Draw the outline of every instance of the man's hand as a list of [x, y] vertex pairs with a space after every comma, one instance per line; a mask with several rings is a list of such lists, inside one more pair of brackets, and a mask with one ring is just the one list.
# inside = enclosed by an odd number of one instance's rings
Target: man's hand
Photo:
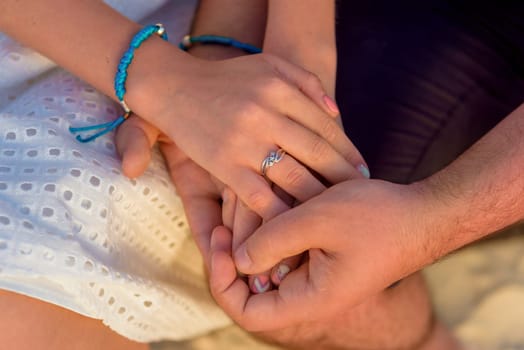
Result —
[[[418, 185], [404, 186], [373, 180], [352, 180], [331, 187], [320, 195], [264, 224], [235, 251], [232, 259], [230, 231], [221, 226], [214, 230], [211, 242], [211, 287], [213, 295], [221, 307], [240, 325], [250, 331], [267, 331], [295, 326], [307, 320], [314, 321], [332, 317], [342, 310], [347, 310], [430, 262], [426, 258], [434, 256], [434, 252], [426, 250], [430, 230], [431, 207], [426, 204], [426, 195]], [[248, 274], [257, 274], [269, 269], [283, 259], [308, 251], [308, 259], [297, 269], [289, 273], [276, 290], [256, 295], [250, 294], [248, 286], [237, 275], [237, 271]]]

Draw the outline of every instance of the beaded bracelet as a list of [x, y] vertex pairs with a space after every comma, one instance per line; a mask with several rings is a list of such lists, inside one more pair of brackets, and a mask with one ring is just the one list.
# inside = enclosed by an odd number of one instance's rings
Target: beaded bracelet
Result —
[[131, 111], [124, 100], [124, 96], [126, 92], [125, 85], [128, 73], [127, 70], [133, 59], [135, 50], [147, 39], [156, 34], [164, 40], [168, 39], [164, 28], [162, 24], [158, 24], [154, 25], [148, 25], [141, 29], [132, 39], [129, 47], [120, 60], [114, 82], [115, 93], [124, 111], [123, 115], [113, 121], [101, 124], [83, 127], [70, 127], [69, 132], [73, 133], [102, 129], [102, 130], [85, 138], [79, 135], [75, 136], [77, 140], [84, 143], [89, 142], [113, 130], [123, 123], [129, 116]]
[[186, 51], [195, 43], [206, 44], [215, 44], [227, 46], [231, 46], [242, 50], [250, 54], [257, 54], [262, 52], [261, 48], [245, 43], [241, 42], [229, 37], [212, 35], [208, 35], [194, 36], [186, 35], [183, 39], [179, 44], [179, 48]]

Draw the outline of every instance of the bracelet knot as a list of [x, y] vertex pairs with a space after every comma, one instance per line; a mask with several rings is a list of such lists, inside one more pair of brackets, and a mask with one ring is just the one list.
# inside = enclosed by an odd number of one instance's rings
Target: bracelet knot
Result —
[[79, 135], [75, 136], [77, 140], [84, 143], [89, 142], [113, 130], [123, 123], [129, 116], [131, 112], [130, 109], [124, 100], [124, 96], [126, 92], [125, 84], [128, 76], [128, 69], [134, 57], [135, 50], [139, 48], [143, 42], [149, 38], [154, 34], [156, 34], [164, 40], [168, 39], [165, 29], [162, 24], [157, 24], [153, 25], [148, 25], [141, 29], [131, 40], [128, 49], [122, 56], [117, 67], [117, 71], [114, 80], [114, 86], [115, 94], [125, 113], [113, 121], [106, 123], [82, 127], [70, 127], [69, 131], [74, 134], [74, 133], [97, 130], [99, 131], [89, 136], [85, 137]]

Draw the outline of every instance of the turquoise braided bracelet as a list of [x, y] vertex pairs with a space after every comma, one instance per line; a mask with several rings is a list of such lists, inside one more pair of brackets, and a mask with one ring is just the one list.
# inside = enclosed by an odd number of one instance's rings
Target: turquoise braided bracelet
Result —
[[132, 39], [129, 47], [120, 60], [114, 82], [115, 93], [124, 111], [123, 115], [113, 121], [101, 124], [83, 127], [70, 127], [69, 131], [74, 134], [75, 133], [96, 130], [101, 130], [87, 137], [83, 137], [79, 135], [75, 136], [77, 140], [84, 143], [89, 142], [113, 130], [123, 123], [129, 116], [131, 111], [124, 100], [124, 96], [126, 92], [125, 84], [128, 74], [127, 70], [133, 59], [135, 50], [139, 48], [142, 43], [154, 34], [156, 34], [164, 40], [168, 39], [163, 24], [147, 25], [139, 31]]
[[257, 54], [263, 51], [259, 48], [250, 44], [241, 42], [229, 37], [213, 35], [208, 35], [194, 36], [186, 35], [183, 39], [179, 44], [179, 48], [186, 51], [195, 43], [206, 44], [216, 44], [226, 46], [231, 46], [242, 50], [250, 54]]

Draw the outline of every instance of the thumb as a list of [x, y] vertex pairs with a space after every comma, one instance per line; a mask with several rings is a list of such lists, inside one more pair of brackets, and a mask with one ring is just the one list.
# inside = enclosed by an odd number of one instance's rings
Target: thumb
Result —
[[151, 148], [158, 138], [159, 132], [156, 128], [142, 119], [135, 115], [131, 115], [118, 129], [115, 138], [117, 150], [122, 159], [122, 168], [123, 172], [127, 177], [134, 178], [140, 176], [146, 169], [151, 159]]
[[237, 273], [235, 266], [230, 254], [232, 241], [231, 232], [222, 225], [213, 230], [211, 242], [211, 262], [210, 285], [211, 292], [220, 307], [238, 324], [246, 330], [251, 332], [272, 331], [291, 327], [302, 324], [313, 315], [317, 316], [325, 310], [325, 299], [313, 287], [309, 278], [308, 265], [303, 265], [289, 275], [278, 290], [274, 290], [259, 294], [252, 294], [245, 282]]
[[308, 250], [315, 248], [326, 250], [331, 250], [332, 235], [326, 234], [313, 215], [307, 215], [308, 210], [299, 206], [284, 213], [267, 222], [260, 227], [242, 244], [235, 250], [234, 255], [235, 264], [240, 272], [247, 274], [258, 274], [271, 269], [284, 259], [300, 254]]

